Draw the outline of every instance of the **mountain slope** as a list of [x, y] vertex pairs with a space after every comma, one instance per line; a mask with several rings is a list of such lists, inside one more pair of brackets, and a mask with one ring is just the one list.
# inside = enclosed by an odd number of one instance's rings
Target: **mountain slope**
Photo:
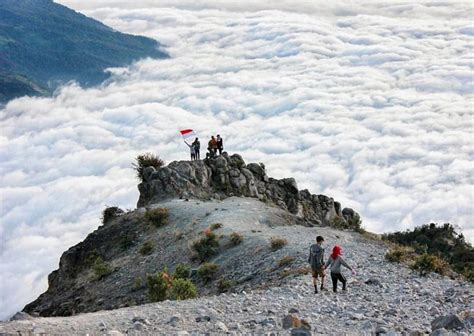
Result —
[[[217, 254], [206, 260], [219, 264], [222, 275], [229, 281], [233, 282], [235, 290], [263, 285], [268, 286], [280, 284], [283, 280], [278, 272], [268, 272], [274, 265], [274, 254], [269, 254], [270, 237], [262, 233], [269, 226], [305, 225], [303, 226], [332, 225], [335, 219], [345, 223], [359, 215], [351, 209], [342, 209], [339, 203], [324, 195], [311, 195], [307, 190], [299, 191], [293, 178], [277, 180], [267, 177], [264, 166], [254, 163], [246, 164], [239, 154], [223, 155], [211, 160], [174, 162], [157, 170], [148, 166], [144, 171], [146, 179], [140, 186], [139, 209], [104, 220], [105, 224], [92, 233], [82, 242], [66, 251], [61, 258], [59, 268], [48, 276], [49, 289], [36, 300], [25, 307], [26, 312], [47, 316], [69, 315], [149, 302], [146, 287], [134, 286], [137, 279], [144, 285], [147, 274], [159, 271], [167, 267], [172, 271], [179, 262], [197, 268], [202, 260], [196, 260], [191, 242], [201, 239], [205, 230], [211, 228], [213, 224], [221, 224], [223, 228], [215, 231], [220, 246]], [[169, 223], [156, 228], [148, 219], [148, 213], [155, 208], [165, 208]], [[114, 271], [100, 279], [94, 279], [94, 262], [98, 257]], [[201, 295], [218, 294], [215, 281], [202, 281], [195, 279]], [[233, 246], [230, 238], [232, 228], [245, 237], [241, 245]], [[155, 247], [151, 253], [140, 253], [145, 244]], [[301, 267], [306, 266], [301, 251], [296, 263]]]
[[[471, 311], [474, 294], [473, 286], [459, 279], [451, 279], [432, 273], [424, 278], [403, 264], [388, 262], [384, 256], [390, 246], [375, 235], [361, 233], [359, 214], [324, 195], [312, 195], [306, 190], [299, 191], [293, 178], [277, 180], [267, 176], [263, 164], [246, 164], [240, 156], [224, 154], [215, 159], [196, 161], [178, 161], [157, 169], [148, 167], [143, 170], [138, 209], [126, 213], [116, 208], [108, 208], [104, 213], [103, 224], [82, 242], [72, 247], [61, 256], [58, 270], [49, 274], [49, 289], [14, 317], [12, 322], [0, 324], [0, 334], [105, 334], [109, 335], [230, 333], [239, 334], [289, 333], [298, 335], [323, 334], [425, 334], [443, 327], [471, 332], [474, 317]], [[351, 275], [348, 270], [343, 270], [348, 279], [348, 291], [335, 294], [328, 290], [330, 279], [326, 278], [326, 289], [315, 296], [307, 262], [308, 250], [317, 235], [325, 236], [326, 260], [333, 245], [341, 245], [345, 259], [358, 273]], [[164, 301], [153, 304], [149, 289], [168, 288], [149, 281], [148, 275], [167, 270], [166, 274], [154, 278], [167, 279], [179, 264], [193, 268], [185, 274], [196, 286], [201, 298], [183, 301]], [[196, 249], [196, 242], [208, 242], [211, 237], [216, 244], [206, 244], [206, 249]], [[341, 226], [360, 231], [340, 230]], [[156, 300], [163, 300], [169, 296], [161, 296]], [[32, 318], [39, 315], [50, 318]]]
[[[103, 70], [108, 67], [124, 66], [135, 60], [146, 57], [164, 58], [168, 56], [158, 49], [159, 43], [149, 38], [120, 33], [108, 27], [97, 21], [50, 0], [1, 0], [0, 5], [0, 78], [6, 85], [1, 85], [0, 96], [4, 101], [25, 94], [34, 93], [43, 94], [42, 90], [34, 90], [34, 86], [47, 88], [50, 93], [58, 84], [71, 80], [77, 80], [81, 85], [88, 86], [98, 84], [109, 76]], [[4, 78], [20, 76], [31, 82], [30, 89], [16, 88], [18, 83]]]
[[[470, 322], [474, 321], [470, 311], [474, 297], [474, 288], [467, 283], [433, 274], [426, 277], [421, 277], [404, 265], [387, 262], [384, 257], [387, 247], [382, 241], [367, 239], [359, 233], [338, 230], [328, 227], [305, 227], [297, 225], [283, 225], [284, 221], [275, 220], [275, 211], [280, 214], [280, 209], [270, 207], [255, 199], [234, 197], [221, 201], [198, 202], [181, 200], [167, 201], [159, 204], [170, 208], [170, 212], [177, 217], [166, 230], [182, 230], [196, 220], [196, 231], [216, 221], [222, 221], [223, 227], [217, 231], [227, 236], [232, 231], [242, 232], [244, 239], [242, 247], [225, 248], [213, 261], [221, 266], [221, 276], [233, 270], [242, 272], [254, 279], [253, 283], [229, 293], [183, 301], [168, 301], [68, 317], [32, 318], [20, 315], [16, 317], [24, 320], [0, 324], [0, 332], [26, 335], [30, 332], [51, 334], [152, 335], [225, 334], [227, 330], [235, 335], [262, 334], [272, 333], [286, 335], [293, 329], [283, 322], [289, 312], [309, 323], [312, 335], [326, 335], [343, 334], [354, 335], [391, 333], [391, 335], [423, 335], [436, 329], [431, 323], [437, 318], [456, 313], [463, 322], [465, 335], [472, 333]], [[336, 243], [342, 246], [345, 260], [358, 271], [354, 276], [347, 270], [343, 270], [348, 280], [348, 291], [335, 294], [328, 289], [315, 296], [309, 275], [298, 275], [298, 271], [306, 262], [308, 248], [316, 235], [324, 235], [328, 249]], [[135, 259], [136, 268], [161, 270], [152, 255], [147, 261], [139, 261], [133, 249], [123, 254]], [[119, 281], [112, 273], [101, 291], [111, 292], [122, 286], [133, 286], [133, 279]], [[270, 248], [268, 237], [287, 237], [288, 244], [275, 252]], [[278, 279], [278, 286], [266, 288], [270, 283], [264, 283], [264, 275]], [[279, 267], [279, 261], [286, 256], [295, 257], [294, 262]], [[166, 240], [156, 247], [161, 252], [172, 247]], [[111, 295], [102, 302], [103, 309], [112, 302]], [[326, 287], [330, 289], [330, 278], [326, 277]], [[216, 281], [212, 281], [208, 288], [216, 288]], [[233, 259], [231, 255], [242, 253], [241, 257]], [[145, 290], [141, 289], [137, 295], [147, 295]], [[155, 237], [159, 242], [163, 236], [159, 234]], [[249, 269], [240, 269], [243, 265]], [[265, 222], [262, 217], [271, 221]]]

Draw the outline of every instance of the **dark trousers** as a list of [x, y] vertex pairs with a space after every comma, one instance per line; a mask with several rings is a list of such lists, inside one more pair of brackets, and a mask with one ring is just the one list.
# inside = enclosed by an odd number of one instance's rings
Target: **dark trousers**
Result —
[[195, 159], [198, 160], [200, 159], [200, 150], [196, 150], [195, 148], [195, 153], [196, 153], [195, 155]]
[[337, 292], [337, 286], [338, 280], [342, 282], [343, 286], [342, 290], [346, 290], [346, 279], [342, 274], [338, 273], [332, 273], [331, 271], [331, 278], [333, 286], [333, 291], [336, 292]]
[[218, 148], [219, 154], [220, 155], [222, 155], [223, 148]]

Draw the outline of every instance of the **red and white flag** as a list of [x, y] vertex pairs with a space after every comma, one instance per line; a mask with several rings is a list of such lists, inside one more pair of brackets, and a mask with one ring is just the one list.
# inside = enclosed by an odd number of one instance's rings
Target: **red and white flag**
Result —
[[195, 138], [196, 136], [193, 130], [191, 129], [184, 129], [186, 130], [181, 130], [180, 132], [183, 137], [184, 140], [186, 140], [191, 138]]

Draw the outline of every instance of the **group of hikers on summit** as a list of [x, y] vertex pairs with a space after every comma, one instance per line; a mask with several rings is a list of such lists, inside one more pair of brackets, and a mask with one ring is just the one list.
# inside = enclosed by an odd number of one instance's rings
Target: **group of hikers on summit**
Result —
[[341, 256], [342, 252], [342, 248], [338, 245], [334, 246], [331, 254], [327, 262], [324, 262], [324, 256], [325, 250], [323, 246], [324, 238], [321, 236], [316, 236], [316, 244], [311, 245], [309, 253], [308, 262], [311, 266], [314, 289], [316, 294], [318, 293], [318, 286], [317, 281], [320, 276], [321, 280], [320, 290], [324, 290], [325, 269], [330, 266], [330, 273], [334, 292], [337, 292], [337, 285], [339, 280], [342, 284], [342, 290], [345, 292], [347, 281], [341, 272], [341, 267], [342, 265], [351, 270], [354, 275], [355, 271], [345, 262]]
[[[219, 155], [221, 155], [223, 151], [223, 141], [222, 137], [218, 134], [217, 137], [212, 136], [208, 143], [208, 151], [206, 154], [206, 158], [213, 158], [217, 156], [217, 152], [219, 151]], [[186, 145], [190, 148], [191, 161], [200, 160], [200, 148], [201, 146], [198, 138], [195, 138], [194, 143], [190, 144], [185, 140]]]

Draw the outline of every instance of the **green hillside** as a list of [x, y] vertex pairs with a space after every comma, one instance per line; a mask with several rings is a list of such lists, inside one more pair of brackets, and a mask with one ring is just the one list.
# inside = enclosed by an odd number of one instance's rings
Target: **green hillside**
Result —
[[43, 94], [52, 90], [65, 81], [75, 80], [84, 86], [97, 85], [109, 76], [103, 70], [108, 67], [123, 66], [144, 57], [165, 58], [166, 54], [158, 49], [159, 43], [153, 39], [118, 32], [97, 21], [50, 0], [1, 0], [0, 5], [0, 84], [0, 101], [4, 101], [23, 95]]

